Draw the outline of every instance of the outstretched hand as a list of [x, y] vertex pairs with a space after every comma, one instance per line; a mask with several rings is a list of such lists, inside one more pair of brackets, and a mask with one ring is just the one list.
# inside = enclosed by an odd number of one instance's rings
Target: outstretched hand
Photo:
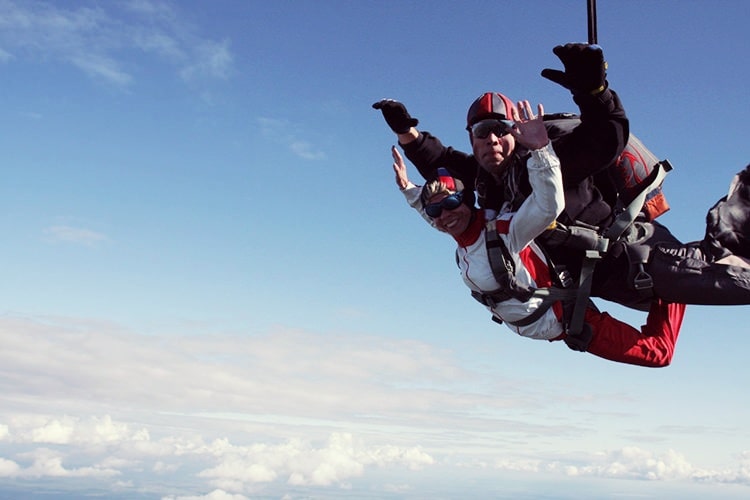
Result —
[[391, 149], [392, 156], [394, 160], [393, 169], [395, 173], [396, 183], [400, 189], [404, 189], [408, 186], [409, 182], [407, 172], [407, 168], [403, 159], [397, 148], [393, 145]]
[[544, 69], [541, 73], [542, 76], [568, 89], [574, 94], [586, 93], [591, 94], [597, 94], [606, 88], [606, 75], [607, 65], [600, 46], [580, 43], [567, 43], [569, 44], [554, 46], [553, 53], [560, 59], [564, 66], [564, 71], [548, 68]]
[[407, 110], [403, 103], [392, 99], [383, 99], [371, 105], [373, 108], [381, 111], [386, 122], [393, 132], [397, 134], [403, 134], [408, 133], [410, 129], [419, 123], [418, 119], [412, 117]]
[[517, 107], [512, 109], [512, 116], [514, 121], [514, 125], [509, 131], [515, 138], [517, 142], [530, 150], [534, 150], [541, 149], [549, 143], [549, 139], [546, 128], [543, 121], [544, 110], [542, 104], [538, 104], [538, 116], [534, 116], [529, 100], [518, 102]]

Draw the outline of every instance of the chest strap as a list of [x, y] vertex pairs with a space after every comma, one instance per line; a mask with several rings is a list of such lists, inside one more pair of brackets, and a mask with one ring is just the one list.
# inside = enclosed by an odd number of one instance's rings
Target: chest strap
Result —
[[[533, 298], [541, 298], [542, 302], [537, 309], [527, 316], [517, 321], [513, 321], [503, 320], [508, 324], [519, 327], [527, 326], [532, 324], [542, 317], [545, 312], [556, 302], [572, 302], [578, 298], [578, 290], [555, 287], [532, 289], [530, 297], [527, 301]], [[486, 293], [474, 291], [471, 292], [472, 297], [486, 306], [493, 308], [499, 303], [514, 297], [512, 297], [503, 290], [499, 289], [495, 291]], [[502, 322], [496, 318], [495, 322]]]
[[[514, 298], [522, 302], [526, 302], [533, 298], [541, 298], [542, 302], [536, 310], [524, 318], [513, 322], [505, 321], [514, 326], [528, 326], [536, 321], [557, 301], [569, 302], [577, 298], [579, 292], [575, 289], [570, 289], [559, 286], [540, 288], [534, 288], [520, 285], [517, 281], [515, 275], [515, 264], [509, 251], [497, 232], [496, 222], [492, 220], [486, 223], [485, 236], [488, 258], [493, 275], [500, 287], [492, 292], [483, 292], [471, 291], [472, 297], [488, 307], [493, 308], [499, 303], [509, 299]], [[547, 255], [547, 264], [550, 272], [554, 272], [555, 268]]]
[[486, 249], [491, 270], [495, 279], [500, 286], [498, 291], [502, 291], [508, 295], [508, 298], [515, 298], [521, 302], [525, 302], [529, 300], [533, 293], [533, 289], [524, 285], [519, 284], [516, 279], [516, 271], [514, 261], [507, 247], [498, 234], [495, 220], [491, 220], [486, 223], [485, 232]]
[[[514, 326], [527, 326], [538, 320], [555, 302], [560, 301], [568, 305], [563, 321], [567, 335], [574, 339], [579, 336], [587, 337], [586, 341], [579, 342], [580, 346], [570, 347], [576, 350], [586, 350], [591, 337], [584, 324], [585, 311], [588, 306], [594, 271], [597, 263], [609, 249], [610, 243], [619, 239], [632, 225], [642, 208], [648, 193], [652, 188], [660, 185], [673, 166], [666, 159], [656, 165], [650, 179], [642, 190], [623, 211], [619, 213], [610, 227], [600, 237], [594, 229], [584, 228], [578, 229], [585, 238], [577, 238], [585, 242], [581, 247], [588, 247], [585, 252], [578, 284], [575, 288], [565, 288], [558, 286], [537, 289], [519, 285], [515, 278], [515, 264], [505, 244], [498, 235], [495, 220], [486, 223], [486, 247], [491, 270], [500, 288], [491, 292], [480, 292], [472, 291], [472, 297], [492, 309], [499, 303], [512, 298], [525, 302], [535, 297], [542, 298], [542, 302], [538, 308], [526, 317], [509, 323]], [[643, 288], [650, 288], [650, 278], [641, 267], [636, 284]], [[556, 267], [548, 260], [548, 266], [552, 272]], [[498, 321], [493, 315], [493, 320]]]

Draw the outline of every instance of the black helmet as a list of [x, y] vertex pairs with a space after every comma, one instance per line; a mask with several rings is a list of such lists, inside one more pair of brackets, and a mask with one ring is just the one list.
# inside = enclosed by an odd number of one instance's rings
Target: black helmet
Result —
[[472, 125], [481, 120], [488, 118], [497, 118], [503, 120], [512, 120], [512, 114], [513, 104], [511, 100], [504, 95], [499, 93], [487, 92], [475, 100], [471, 105], [467, 114], [467, 130], [470, 130]]

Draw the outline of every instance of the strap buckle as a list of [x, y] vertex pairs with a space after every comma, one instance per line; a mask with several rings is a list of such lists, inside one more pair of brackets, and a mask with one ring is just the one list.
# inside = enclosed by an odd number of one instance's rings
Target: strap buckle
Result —
[[471, 291], [471, 294], [474, 299], [486, 306], [494, 309], [501, 300], [496, 300], [494, 293], [484, 293], [477, 291]]
[[574, 284], [573, 278], [571, 274], [568, 269], [560, 269], [558, 273], [558, 278], [560, 282], [561, 287], [567, 289], [571, 288]]
[[638, 271], [633, 279], [633, 283], [635, 290], [642, 290], [649, 289], [653, 287], [653, 281], [651, 276], [645, 271], [642, 263], [638, 263]]
[[491, 295], [487, 294], [482, 294], [482, 299], [485, 305], [493, 309], [497, 306], [497, 303]]

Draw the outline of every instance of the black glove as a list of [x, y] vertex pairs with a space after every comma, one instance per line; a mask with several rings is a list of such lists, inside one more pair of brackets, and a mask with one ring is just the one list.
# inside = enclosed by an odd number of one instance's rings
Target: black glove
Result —
[[565, 337], [564, 341], [569, 348], [575, 351], [581, 352], [585, 352], [587, 351], [593, 337], [593, 333], [591, 327], [588, 323], [584, 323], [581, 332], [574, 335], [569, 334]]
[[373, 104], [372, 107], [381, 111], [385, 120], [390, 128], [397, 134], [402, 134], [408, 132], [411, 127], [415, 127], [418, 123], [417, 119], [410, 116], [404, 105], [398, 101], [390, 99], [384, 99]]
[[563, 46], [554, 47], [553, 52], [564, 64], [565, 72], [548, 68], [541, 71], [542, 76], [570, 90], [574, 94], [598, 94], [606, 88], [606, 72], [607, 66], [600, 46], [580, 43], [570, 43]]

